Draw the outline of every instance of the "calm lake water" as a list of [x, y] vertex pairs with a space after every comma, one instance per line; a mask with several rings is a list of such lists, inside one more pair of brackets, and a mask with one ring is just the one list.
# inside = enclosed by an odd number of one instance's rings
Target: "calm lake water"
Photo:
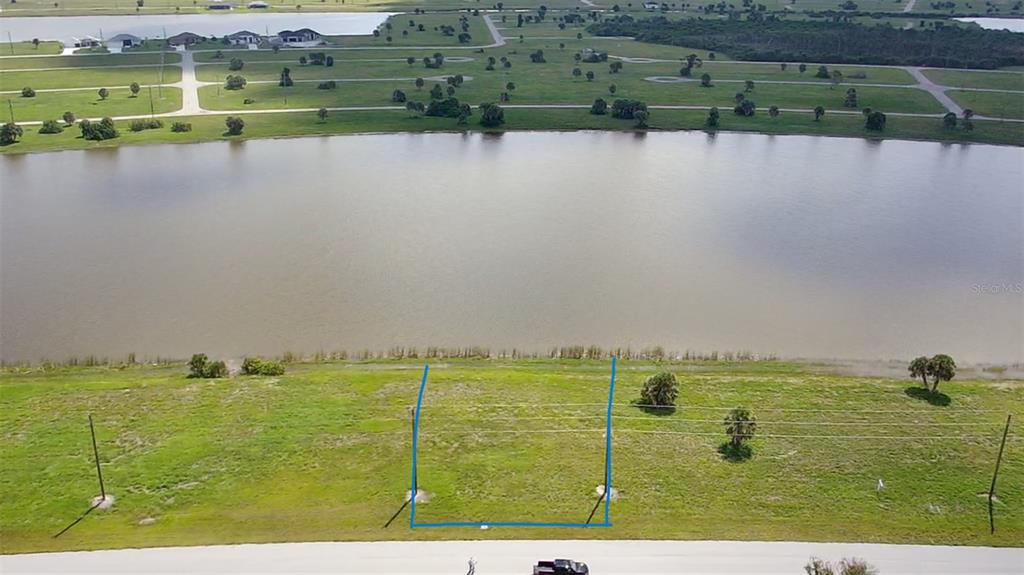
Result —
[[123, 32], [146, 38], [162, 38], [165, 31], [168, 36], [187, 31], [206, 36], [221, 36], [248, 29], [259, 34], [274, 33], [287, 29], [310, 27], [325, 35], [352, 35], [369, 34], [387, 19], [390, 13], [312, 13], [308, 14], [258, 13], [233, 14], [132, 15], [117, 16], [39, 17], [0, 17], [0, 38], [6, 43], [9, 33], [14, 41], [29, 41], [36, 37], [42, 40], [56, 40], [68, 43], [74, 38], [89, 36], [108, 38]]
[[673, 350], [749, 350], [807, 357], [887, 358], [946, 352], [963, 361], [1023, 361], [1024, 350], [1024, 150], [1013, 147], [732, 134], [675, 133], [669, 134], [579, 133], [377, 135], [138, 147], [0, 157], [0, 356], [8, 361], [76, 356], [183, 356], [200, 351], [216, 356], [388, 348], [393, 345], [469, 345], [542, 350], [554, 344], [661, 345]]
[[977, 18], [957, 18], [956, 20], [963, 22], [973, 22], [977, 24], [982, 28], [1000, 30], [1004, 29], [1016, 32], [1024, 32], [1024, 19], [1014, 18], [990, 18], [981, 17]]

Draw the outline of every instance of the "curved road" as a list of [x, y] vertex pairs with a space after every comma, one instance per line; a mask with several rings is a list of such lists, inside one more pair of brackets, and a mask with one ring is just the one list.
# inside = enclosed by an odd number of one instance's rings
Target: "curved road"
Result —
[[471, 556], [476, 560], [476, 575], [522, 575], [530, 573], [533, 561], [564, 557], [586, 562], [595, 575], [797, 575], [811, 555], [835, 562], [844, 557], [863, 557], [884, 575], [1019, 575], [1024, 567], [1024, 549], [905, 545], [775, 542], [668, 541], [569, 541], [492, 541], [303, 543], [141, 549], [0, 556], [0, 571], [8, 575], [47, 573], [92, 574], [178, 573], [191, 575], [214, 574], [326, 573], [352, 575], [463, 575]]

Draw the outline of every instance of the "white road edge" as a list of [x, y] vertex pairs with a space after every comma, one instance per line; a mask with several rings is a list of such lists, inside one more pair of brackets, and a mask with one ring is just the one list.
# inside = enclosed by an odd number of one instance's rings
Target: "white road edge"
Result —
[[833, 543], [698, 541], [619, 541], [613, 540], [519, 541], [493, 541], [288, 543], [161, 548], [13, 555], [0, 556], [0, 572], [9, 575], [36, 574], [123, 574], [134, 573], [190, 574], [316, 574], [329, 573], [351, 575], [461, 575], [467, 572], [470, 557], [476, 560], [476, 575], [522, 575], [531, 573], [535, 560], [565, 558], [587, 562], [593, 575], [800, 575], [809, 557], [814, 556], [835, 562], [844, 557], [861, 557], [878, 568], [880, 575], [1019, 575], [1024, 571], [1024, 548], [1003, 548]]

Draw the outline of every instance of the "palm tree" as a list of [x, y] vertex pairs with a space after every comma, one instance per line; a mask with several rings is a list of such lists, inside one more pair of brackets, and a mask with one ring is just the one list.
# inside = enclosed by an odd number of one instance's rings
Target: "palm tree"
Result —
[[739, 449], [744, 442], [754, 437], [756, 429], [756, 423], [753, 417], [747, 409], [743, 408], [735, 408], [726, 416], [723, 422], [726, 427], [726, 432], [730, 439], [730, 446], [734, 449]]

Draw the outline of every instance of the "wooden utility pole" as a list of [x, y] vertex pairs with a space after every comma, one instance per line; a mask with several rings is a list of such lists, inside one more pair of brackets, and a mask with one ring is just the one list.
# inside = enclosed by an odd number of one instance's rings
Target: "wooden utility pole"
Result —
[[990, 519], [990, 534], [994, 534], [995, 528], [994, 524], [993, 503], [994, 493], [999, 469], [1004, 450], [1012, 415], [1008, 414], [995, 467], [988, 495], [988, 503]]
[[90, 413], [89, 420], [90, 428], [92, 439], [96, 469], [101, 491], [101, 502], [106, 501], [105, 488], [98, 454], [98, 450], [95, 432], [92, 415]]

